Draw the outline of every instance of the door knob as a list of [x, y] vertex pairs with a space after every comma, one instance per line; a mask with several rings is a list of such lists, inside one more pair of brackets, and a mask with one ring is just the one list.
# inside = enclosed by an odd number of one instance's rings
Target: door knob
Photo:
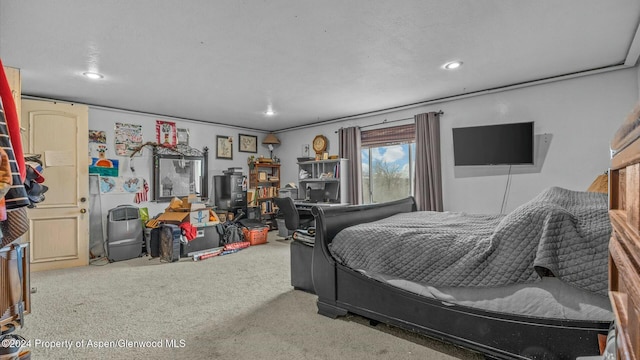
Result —
[[80, 208], [80, 212], [83, 214], [84, 214], [88, 211], [86, 209], [82, 208], [81, 210]]
[[87, 198], [85, 197], [81, 197], [80, 201], [84, 203], [85, 202], [87, 201]]

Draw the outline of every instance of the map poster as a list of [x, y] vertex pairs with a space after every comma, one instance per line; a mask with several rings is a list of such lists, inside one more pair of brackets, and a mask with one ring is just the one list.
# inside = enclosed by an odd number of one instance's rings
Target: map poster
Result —
[[139, 192], [143, 190], [144, 179], [140, 177], [106, 177], [100, 176], [100, 182], [99, 180], [101, 194], [127, 194], [125, 193], [134, 194]]

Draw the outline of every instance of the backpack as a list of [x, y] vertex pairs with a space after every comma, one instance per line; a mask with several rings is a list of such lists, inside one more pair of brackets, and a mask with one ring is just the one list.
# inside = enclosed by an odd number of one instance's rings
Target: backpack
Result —
[[224, 226], [224, 232], [222, 236], [222, 244], [229, 244], [239, 242], [244, 242], [244, 234], [239, 226], [234, 223]]

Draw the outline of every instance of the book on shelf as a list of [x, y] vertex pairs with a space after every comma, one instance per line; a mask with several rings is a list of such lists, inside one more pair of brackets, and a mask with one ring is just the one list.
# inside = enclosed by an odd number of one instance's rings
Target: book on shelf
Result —
[[247, 202], [248, 206], [255, 206], [256, 204], [257, 197], [256, 196], [256, 190], [254, 189], [248, 189], [247, 192]]
[[259, 187], [256, 189], [256, 193], [257, 193], [259, 198], [272, 198], [277, 196], [278, 194], [278, 188], [276, 187], [270, 186], [268, 187]]
[[268, 213], [272, 213], [276, 212], [278, 208], [272, 200], [266, 200], [268, 201], [263, 201], [260, 205], [261, 209], [261, 213], [264, 214]]

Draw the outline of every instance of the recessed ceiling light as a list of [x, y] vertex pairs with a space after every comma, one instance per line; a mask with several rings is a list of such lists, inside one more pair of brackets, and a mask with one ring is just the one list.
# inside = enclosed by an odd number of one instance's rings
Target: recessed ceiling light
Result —
[[452, 61], [443, 65], [443, 68], [449, 70], [453, 70], [459, 68], [464, 63], [461, 61]]
[[82, 74], [88, 78], [93, 79], [101, 79], [105, 77], [101, 74], [93, 72], [85, 72]]
[[270, 109], [266, 111], [265, 114], [267, 116], [274, 116], [275, 114], [276, 113], [272, 110]]

